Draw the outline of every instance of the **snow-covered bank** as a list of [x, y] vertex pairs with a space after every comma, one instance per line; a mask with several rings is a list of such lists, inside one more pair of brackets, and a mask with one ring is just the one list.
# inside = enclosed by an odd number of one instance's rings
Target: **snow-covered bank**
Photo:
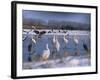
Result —
[[77, 67], [84, 66], [82, 67], [86, 66], [90, 66], [91, 64], [90, 60], [91, 62], [91, 60], [89, 56], [68, 56], [70, 57], [65, 57], [67, 58], [53, 60], [43, 61], [29, 62], [24, 62], [23, 65], [23, 69], [37, 69], [50, 68], [55, 68], [68, 67]]
[[[52, 30], [44, 29], [37, 29], [37, 31], [46, 31], [47, 33], [45, 35], [50, 35], [54, 34], [59, 35], [66, 35], [65, 32], [67, 32], [67, 34], [72, 35], [90, 35], [90, 32], [85, 30], [53, 30], [53, 32], [49, 33], [47, 32], [51, 31]], [[29, 32], [29, 34], [34, 34], [34, 30], [28, 29], [23, 29], [23, 34], [28, 34], [25, 32]], [[60, 32], [59, 33], [59, 31], [60, 31]]]

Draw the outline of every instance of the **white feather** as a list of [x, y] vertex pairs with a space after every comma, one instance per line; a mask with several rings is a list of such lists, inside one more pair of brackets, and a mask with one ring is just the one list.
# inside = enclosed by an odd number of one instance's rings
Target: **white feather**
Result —
[[55, 34], [53, 37], [53, 44], [55, 44], [56, 40]]
[[48, 47], [48, 44], [46, 44], [46, 48], [43, 52], [42, 57], [43, 60], [47, 60], [48, 59], [50, 55], [50, 51]]
[[58, 40], [59, 39], [56, 39], [55, 48], [56, 46], [57, 51], [61, 50], [60, 49], [60, 44]]
[[74, 38], [74, 41], [77, 45], [79, 43], [78, 39]]
[[32, 42], [36, 44], [36, 40], [34, 38], [30, 38], [32, 39]]
[[68, 43], [68, 39], [67, 38], [66, 39], [64, 35], [63, 39], [66, 44]]

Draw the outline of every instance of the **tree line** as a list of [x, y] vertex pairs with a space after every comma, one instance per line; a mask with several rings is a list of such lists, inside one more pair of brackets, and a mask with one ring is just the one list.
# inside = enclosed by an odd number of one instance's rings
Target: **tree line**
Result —
[[91, 30], [90, 25], [90, 24], [81, 23], [77, 22], [65, 21], [49, 20], [49, 21], [44, 20], [46, 21], [39, 19], [23, 19], [23, 28], [26, 29], [32, 29], [33, 27], [31, 26], [33, 26], [37, 29], [56, 29], [69, 30]]

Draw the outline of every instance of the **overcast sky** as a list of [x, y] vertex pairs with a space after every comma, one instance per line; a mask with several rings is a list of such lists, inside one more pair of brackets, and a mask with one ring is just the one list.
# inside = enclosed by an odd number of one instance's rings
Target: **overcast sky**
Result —
[[23, 12], [22, 13], [24, 18], [27, 19], [41, 19], [45, 21], [52, 20], [54, 20], [63, 21], [61, 20], [66, 21], [70, 21], [83, 23], [90, 24], [90, 22], [91, 18], [90, 20], [91, 16], [89, 13], [77, 13], [63, 12], [55, 12], [41, 11], [27, 10], [23, 10]]

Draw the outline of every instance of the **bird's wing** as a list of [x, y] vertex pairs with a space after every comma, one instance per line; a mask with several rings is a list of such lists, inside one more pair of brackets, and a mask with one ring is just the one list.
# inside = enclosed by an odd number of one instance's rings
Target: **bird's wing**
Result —
[[36, 42], [32, 37], [32, 41], [36, 44]]

